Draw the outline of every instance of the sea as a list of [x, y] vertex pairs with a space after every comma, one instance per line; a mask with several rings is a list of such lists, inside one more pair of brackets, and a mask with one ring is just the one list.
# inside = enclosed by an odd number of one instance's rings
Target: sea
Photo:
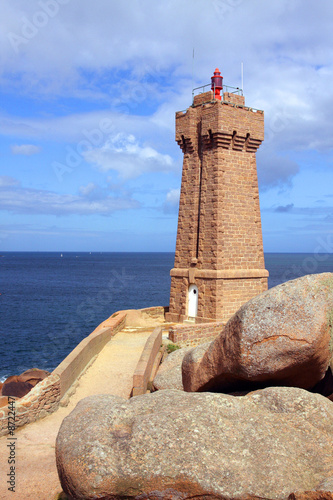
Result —
[[[82, 339], [88, 335], [103, 321], [118, 310], [129, 309], [137, 309], [159, 305], [168, 306], [170, 287], [170, 271], [174, 263], [174, 253], [138, 253], [58, 252], [3, 252], [0, 256], [0, 381], [5, 380], [8, 376], [19, 374], [27, 369], [35, 367], [51, 371], [65, 358]], [[289, 280], [313, 273], [333, 272], [333, 254], [329, 253], [325, 254], [265, 253], [265, 263], [270, 275], [268, 284], [270, 288]]]

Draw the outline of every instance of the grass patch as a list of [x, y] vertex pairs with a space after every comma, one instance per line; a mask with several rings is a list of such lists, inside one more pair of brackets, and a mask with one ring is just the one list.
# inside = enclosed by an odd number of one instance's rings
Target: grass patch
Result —
[[181, 348], [180, 347], [180, 346], [176, 344], [170, 343], [168, 345], [167, 343], [166, 350], [168, 354], [169, 354]]
[[112, 318], [116, 317], [119, 313], [120, 312], [116, 312], [112, 314], [111, 318]]

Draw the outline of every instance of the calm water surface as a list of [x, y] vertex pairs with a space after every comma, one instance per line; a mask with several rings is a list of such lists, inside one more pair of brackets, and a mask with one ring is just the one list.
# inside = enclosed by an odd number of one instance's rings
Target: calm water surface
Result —
[[[173, 266], [174, 253], [73, 253], [5, 252], [0, 258], [0, 312], [1, 316], [0, 333], [1, 346], [0, 355], [0, 380], [12, 374], [18, 374], [31, 367], [53, 370], [72, 349], [100, 323], [116, 311], [121, 309], [140, 308], [168, 304], [170, 287], [170, 270]], [[269, 288], [286, 281], [311, 273], [333, 272], [333, 253], [315, 257], [311, 254], [265, 254], [266, 268], [270, 271]]]

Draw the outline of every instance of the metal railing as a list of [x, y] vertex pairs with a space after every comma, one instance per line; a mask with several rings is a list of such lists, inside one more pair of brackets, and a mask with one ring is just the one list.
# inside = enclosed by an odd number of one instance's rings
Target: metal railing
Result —
[[[221, 91], [221, 97], [223, 102], [223, 93], [226, 92], [243, 96], [243, 89], [239, 88], [240, 87], [235, 87], [224, 85]], [[208, 91], [211, 90], [211, 83], [205, 85], [197, 87], [193, 89], [192, 90], [192, 105], [194, 100], [194, 96]], [[214, 84], [213, 94], [213, 98], [215, 101], [215, 86]], [[209, 89], [206, 88], [209, 87]]]

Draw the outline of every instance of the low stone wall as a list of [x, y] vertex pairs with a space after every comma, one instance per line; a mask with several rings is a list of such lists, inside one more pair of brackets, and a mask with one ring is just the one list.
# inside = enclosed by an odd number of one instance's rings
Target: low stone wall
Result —
[[132, 396], [135, 396], [145, 394], [147, 390], [150, 377], [153, 370], [155, 360], [161, 347], [162, 341], [162, 327], [157, 327], [152, 333], [149, 337], [146, 343], [143, 351], [133, 376], [133, 385]]
[[[15, 407], [15, 428], [37, 420], [44, 417], [58, 409], [61, 400], [77, 380], [87, 367], [114, 335], [125, 327], [126, 317], [131, 312], [125, 310], [116, 312], [110, 317], [99, 325], [92, 333], [81, 341], [74, 349], [57, 367], [49, 376], [39, 383], [25, 396], [14, 401], [13, 410]], [[163, 320], [164, 314], [166, 308], [158, 306], [139, 310], [136, 311], [136, 315], [145, 319], [150, 318], [153, 320]], [[10, 411], [7, 406], [0, 408], [0, 436], [9, 433], [8, 422], [11, 422]], [[161, 343], [161, 339], [155, 340], [146, 352], [145, 357], [151, 347], [153, 354], [153, 363]], [[150, 367], [150, 357], [148, 356], [148, 364]]]
[[139, 327], [153, 326], [159, 323], [163, 323], [165, 320], [165, 314], [168, 309], [167, 307], [159, 306], [155, 306], [149, 308], [125, 310], [126, 314], [126, 327], [136, 326]]
[[[58, 366], [49, 376], [39, 383], [25, 396], [14, 401], [13, 408], [15, 411], [15, 426], [16, 428], [44, 417], [58, 409], [60, 401], [68, 390], [77, 379], [91, 361], [103, 348], [112, 337], [125, 326], [126, 314], [125, 310], [114, 314], [109, 318], [98, 326], [90, 335], [82, 340], [75, 348]], [[8, 434], [9, 430], [8, 425], [12, 423], [10, 410], [6, 406], [0, 408], [0, 435]]]
[[177, 344], [181, 347], [194, 346], [210, 341], [214, 340], [222, 331], [224, 327], [225, 323], [223, 322], [217, 322], [213, 323], [189, 324], [178, 324], [170, 327], [169, 332], [169, 339], [173, 342]]
[[125, 310], [120, 312], [115, 313], [109, 318], [98, 326], [90, 335], [82, 340], [76, 347], [58, 366], [52, 373], [58, 375], [60, 379], [60, 397], [62, 398], [68, 390], [84, 370], [94, 356], [96, 356], [116, 333], [125, 327], [126, 314]]
[[[57, 374], [52, 374], [40, 382], [27, 394], [23, 397], [14, 401], [10, 408], [7, 406], [0, 408], [0, 436], [8, 434], [10, 429], [15, 433], [16, 428], [35, 421], [48, 415], [58, 409], [60, 401], [60, 378]], [[13, 412], [15, 412], [15, 420], [13, 417]], [[11, 397], [11, 402], [15, 399]]]
[[168, 312], [169, 307], [158, 306], [154, 306], [156, 307], [145, 308], [140, 310], [141, 313], [143, 318], [148, 317], [154, 320], [159, 320], [164, 321], [165, 319], [165, 313]]

